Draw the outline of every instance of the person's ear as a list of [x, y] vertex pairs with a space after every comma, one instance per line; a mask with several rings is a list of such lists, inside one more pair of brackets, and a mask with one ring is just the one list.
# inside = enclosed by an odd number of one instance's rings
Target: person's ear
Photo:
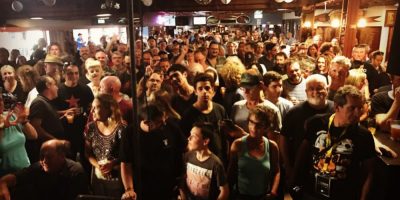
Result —
[[211, 139], [207, 138], [203, 140], [203, 144], [204, 146], [208, 146], [210, 142], [210, 140]]

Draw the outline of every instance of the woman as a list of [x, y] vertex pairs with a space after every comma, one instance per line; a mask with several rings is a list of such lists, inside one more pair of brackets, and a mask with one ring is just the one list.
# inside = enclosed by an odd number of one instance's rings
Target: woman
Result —
[[87, 72], [86, 74], [86, 78], [91, 82], [87, 84], [90, 88], [91, 89], [94, 96], [98, 95], [98, 94], [100, 90], [100, 81], [104, 74], [100, 61], [95, 60], [91, 58], [88, 58], [85, 63], [85, 67]]
[[188, 139], [188, 146], [189, 152], [185, 154], [184, 161], [184, 173], [180, 190], [181, 199], [185, 200], [189, 199], [190, 200], [194, 199], [199, 200], [207, 199], [212, 200], [224, 200], [228, 199], [229, 193], [229, 189], [222, 161], [213, 152], [215, 145], [213, 128], [212, 124], [196, 122], [190, 132], [190, 135]]
[[366, 101], [365, 102], [363, 106], [363, 112], [361, 116], [360, 117], [360, 122], [362, 123], [366, 123], [370, 109], [369, 100], [370, 100], [370, 96], [368, 84], [367, 76], [363, 69], [351, 69], [350, 71], [349, 69], [349, 74], [345, 81], [345, 85], [352, 85], [356, 87], [363, 94]]
[[118, 104], [111, 95], [105, 94], [99, 94], [94, 100], [92, 105], [94, 121], [89, 123], [85, 132], [85, 149], [86, 155], [93, 168], [91, 181], [94, 194], [120, 198], [123, 191], [123, 188], [119, 171], [120, 163], [118, 158], [119, 146], [122, 132], [126, 126], [123, 122], [121, 113], [120, 112]]
[[240, 84], [241, 74], [245, 72], [245, 66], [244, 66], [239, 58], [235, 56], [227, 58], [226, 62], [220, 71], [220, 74], [225, 84], [225, 89], [222, 90], [223, 101], [223, 105], [226, 110], [226, 112], [229, 116], [231, 113], [231, 109], [234, 103], [236, 102], [244, 99], [244, 94], [239, 85]]
[[313, 44], [309, 46], [307, 51], [307, 55], [314, 60], [318, 57], [318, 46], [317, 44]]
[[271, 127], [273, 116], [273, 111], [263, 106], [257, 106], [250, 110], [248, 126], [249, 134], [234, 141], [231, 147], [230, 156], [231, 159], [228, 170], [228, 179], [231, 186], [236, 189], [237, 199], [244, 200], [263, 199], [276, 197], [277, 195], [280, 178], [279, 155], [278, 146], [274, 141], [270, 140], [263, 136]]
[[17, 171], [24, 168], [29, 166], [30, 162], [25, 147], [25, 143], [26, 139], [37, 139], [37, 133], [34, 127], [28, 122], [27, 118], [27, 114], [22, 104], [17, 104], [13, 110], [8, 112], [4, 112], [4, 102], [0, 95], [0, 114], [1, 112], [0, 118], [0, 177], [8, 173]]
[[21, 84], [23, 92], [27, 95], [31, 90], [35, 88], [36, 84], [39, 79], [40, 76], [39, 75], [31, 66], [27, 65], [22, 65], [24, 66], [20, 66], [17, 70], [17, 77]]
[[27, 93], [24, 92], [22, 87], [20, 83], [17, 80], [16, 73], [15, 75], [15, 70], [12, 66], [8, 65], [4, 65], [0, 70], [3, 82], [3, 96], [7, 96], [7, 99], [4, 99], [4, 109], [8, 110], [9, 109], [17, 102], [25, 102], [27, 97]]
[[327, 82], [328, 86], [330, 83], [328, 73], [330, 66], [331, 61], [331, 57], [323, 54], [319, 56], [318, 57], [316, 60], [315, 69], [313, 73], [314, 74], [320, 74], [326, 77]]

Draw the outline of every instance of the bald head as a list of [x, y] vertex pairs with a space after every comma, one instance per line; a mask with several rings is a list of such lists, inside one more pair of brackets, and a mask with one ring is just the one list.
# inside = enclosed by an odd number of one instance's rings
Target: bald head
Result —
[[100, 82], [100, 92], [102, 93], [111, 94], [109, 95], [119, 94], [121, 87], [121, 83], [118, 77], [114, 76], [105, 76]]
[[40, 166], [41, 164], [43, 170], [47, 173], [56, 173], [60, 172], [64, 165], [66, 161], [66, 155], [69, 150], [69, 146], [70, 146], [69, 142], [65, 140], [61, 140], [54, 139], [46, 141], [42, 145], [40, 151]]
[[308, 76], [306, 80], [306, 88], [308, 88], [311, 84], [316, 83], [320, 83], [321, 85], [321, 86], [325, 87], [329, 86], [327, 84], [327, 78], [325, 76], [318, 74], [313, 74], [309, 76]]
[[69, 142], [65, 140], [52, 139], [47, 141], [42, 144], [40, 152], [53, 151], [57, 152], [60, 156], [61, 155], [65, 156], [69, 150], [69, 146], [70, 146]]

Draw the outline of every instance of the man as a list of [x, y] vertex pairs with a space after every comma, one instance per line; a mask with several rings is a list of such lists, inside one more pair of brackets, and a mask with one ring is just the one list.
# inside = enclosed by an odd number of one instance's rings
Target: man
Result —
[[333, 100], [334, 95], [337, 90], [341, 87], [344, 86], [346, 78], [349, 76], [349, 71], [351, 64], [350, 60], [347, 58], [343, 56], [336, 56], [331, 62], [331, 64], [328, 73], [329, 77], [331, 77], [331, 82], [329, 88], [329, 90], [328, 99]]
[[[225, 110], [222, 105], [216, 103], [211, 100], [215, 96], [214, 83], [214, 79], [209, 75], [205, 73], [197, 74], [194, 81], [195, 91], [197, 98], [195, 103], [185, 111], [183, 115], [182, 114], [181, 126], [183, 133], [188, 137], [193, 124], [196, 122], [208, 122], [212, 124], [217, 131], [218, 129], [218, 122], [223, 119], [227, 118]], [[214, 153], [222, 159], [220, 160], [226, 161], [226, 156], [227, 148], [224, 144], [222, 136], [216, 133], [214, 138], [217, 145], [218, 152]]]
[[369, 91], [372, 96], [374, 94], [374, 90], [378, 89], [380, 87], [379, 82], [379, 73], [371, 63], [367, 62], [366, 61], [367, 54], [367, 50], [365, 45], [356, 45], [352, 50], [352, 60], [351, 69], [355, 69], [362, 68], [366, 74], [367, 76]]
[[334, 107], [335, 113], [315, 116], [308, 121], [305, 126], [305, 136], [300, 147], [298, 156], [295, 165], [295, 173], [294, 180], [296, 184], [303, 185], [304, 191], [304, 199], [338, 199], [342, 200], [359, 199], [367, 199], [369, 194], [372, 178], [374, 160], [376, 156], [374, 148], [374, 141], [370, 132], [365, 128], [359, 125], [359, 121], [360, 117], [363, 112], [364, 99], [363, 95], [358, 89], [353, 86], [345, 85], [336, 92], [334, 99]]
[[[45, 65], [45, 69], [46, 75], [51, 77], [56, 81], [57, 85], [61, 82], [61, 73], [59, 70], [60, 67], [63, 66], [63, 63], [59, 57], [51, 55], [47, 55], [44, 61]], [[25, 103], [25, 107], [29, 108], [33, 100], [37, 97], [38, 93], [37, 88], [36, 88], [29, 92], [27, 99]]]
[[[37, 144], [40, 144], [45, 141], [52, 139], [65, 139], [64, 129], [60, 120], [57, 112], [52, 105], [51, 101], [58, 97], [58, 89], [57, 84], [55, 80], [49, 76], [42, 76], [36, 84], [36, 88], [39, 94], [33, 101], [30, 107], [29, 118], [31, 124], [36, 130], [38, 134], [38, 139]], [[39, 154], [37, 145], [36, 152], [31, 152], [29, 156], [32, 162], [36, 162], [38, 160], [37, 155]]]
[[288, 59], [287, 55], [283, 52], [278, 52], [275, 57], [275, 64], [272, 70], [282, 75], [285, 75], [286, 73], [286, 60]]
[[286, 45], [290, 45], [289, 46], [296, 42], [296, 40], [297, 39], [293, 38], [293, 36], [291, 32], [287, 32], [287, 41]]
[[304, 125], [307, 119], [317, 114], [333, 113], [333, 102], [327, 100], [328, 89], [325, 77], [319, 74], [315, 74], [308, 77], [306, 81], [306, 90], [307, 100], [294, 106], [293, 108], [289, 110], [284, 119], [279, 143], [279, 147], [284, 165], [284, 171], [288, 180], [292, 178], [294, 163], [297, 156], [299, 147], [305, 134], [304, 129]]
[[5, 48], [1, 47], [0, 50], [0, 67], [4, 66], [5, 65], [9, 65], [11, 64], [8, 59], [10, 54], [8, 50]]
[[[88, 191], [88, 183], [87, 176], [84, 172], [82, 166], [78, 163], [66, 158], [66, 156], [68, 149], [68, 142], [63, 140], [56, 140], [54, 139], [44, 142], [40, 150], [40, 162], [35, 163], [30, 166], [29, 167], [15, 173], [4, 176], [0, 179], [0, 199], [9, 199], [12, 197], [16, 199], [49, 200], [59, 199], [60, 200], [75, 200], [79, 194], [86, 194]], [[13, 194], [8, 188], [14, 188], [16, 189]]]
[[183, 115], [185, 110], [189, 108], [196, 100], [196, 96], [194, 92], [194, 87], [189, 84], [187, 79], [188, 75], [187, 69], [183, 66], [178, 64], [173, 64], [170, 69], [169, 67], [168, 73], [171, 85], [174, 92], [174, 95], [172, 96], [171, 105], [181, 116]]
[[65, 82], [59, 85], [58, 96], [52, 103], [57, 109], [59, 114], [63, 117], [61, 121], [63, 126], [66, 133], [67, 140], [71, 143], [71, 154], [72, 158], [76, 158], [78, 152], [83, 156], [84, 143], [83, 132], [87, 121], [87, 117], [90, 111], [91, 104], [94, 99], [93, 95], [90, 88], [86, 85], [79, 84], [79, 68], [75, 65], [69, 65], [64, 68], [64, 74]]
[[267, 71], [271, 71], [274, 66], [275, 60], [274, 60], [276, 55], [278, 52], [279, 47], [276, 44], [268, 42], [265, 45], [265, 50], [266, 54], [264, 56], [260, 57], [258, 61], [259, 63], [264, 65], [267, 69]]
[[[165, 108], [159, 105], [151, 104], [143, 109], [147, 112], [142, 112], [141, 121], [137, 132], [133, 132], [133, 127], [128, 127], [122, 136], [120, 149], [121, 171], [121, 175], [125, 189], [122, 199], [135, 199], [136, 194], [135, 191], [139, 191], [142, 195], [139, 199], [150, 200], [154, 199], [161, 200], [169, 200], [177, 198], [177, 194], [178, 178], [181, 174], [182, 164], [182, 156], [185, 150], [185, 140], [180, 128], [170, 121], [167, 116]], [[141, 188], [137, 188], [134, 182], [139, 180], [136, 179], [137, 175], [137, 170], [140, 166]], [[140, 158], [137, 157], [138, 153], [135, 144], [140, 144]], [[139, 158], [141, 162], [136, 162]], [[140, 134], [139, 138], [136, 134]]]
[[150, 36], [147, 40], [147, 42], [150, 50], [151, 49], [158, 47], [157, 46], [156, 39], [152, 36]]
[[390, 77], [388, 75], [383, 69], [381, 65], [384, 57], [384, 53], [378, 50], [371, 53], [371, 60], [364, 63], [363, 65], [366, 75], [367, 73], [368, 86], [369, 91], [371, 95], [372, 96], [378, 89], [379, 88], [383, 86], [390, 85], [391, 83]]
[[100, 93], [103, 93], [112, 95], [114, 99], [118, 102], [123, 119], [128, 122], [131, 122], [131, 114], [133, 107], [131, 99], [127, 95], [120, 92], [121, 87], [121, 83], [117, 76], [105, 76], [100, 82]]
[[105, 73], [106, 76], [111, 75], [113, 73], [109, 66], [108, 67], [109, 58], [108, 60], [108, 55], [102, 50], [98, 50], [95, 54], [95, 59], [99, 61], [100, 61], [101, 65], [102, 68]]
[[[275, 105], [269, 101], [262, 98], [260, 92], [263, 88], [263, 83], [261, 74], [255, 69], [251, 69], [244, 72], [241, 76], [240, 86], [244, 89], [245, 100], [241, 100], [237, 102], [232, 106], [231, 119], [240, 127], [247, 132], [249, 132], [248, 123], [249, 118], [248, 117], [250, 110], [258, 105], [266, 107], [274, 111], [274, 115], [272, 118], [273, 120], [271, 125], [272, 129], [268, 134], [272, 137], [276, 136], [276, 133], [279, 133], [282, 126], [282, 121], [279, 109]], [[277, 139], [275, 138], [269, 138], [272, 139]]]
[[115, 74], [122, 73], [126, 71], [126, 67], [123, 62], [123, 54], [122, 54], [118, 51], [113, 51], [111, 55], [112, 66], [110, 67]]
[[285, 96], [295, 105], [304, 101], [308, 98], [305, 91], [306, 87], [306, 83], [303, 79], [300, 65], [300, 61], [296, 60], [292, 60], [287, 63], [287, 68], [286, 70], [288, 78], [287, 79], [283, 81], [283, 91]]
[[227, 52], [226, 53], [226, 57], [233, 56], [237, 56], [237, 50], [236, 52], [237, 46], [235, 42], [230, 42], [230, 41], [226, 43], [226, 48]]
[[79, 51], [79, 56], [78, 54], [76, 59], [75, 57], [75, 61], [76, 65], [80, 68], [81, 75], [85, 73], [83, 73], [84, 71], [84, 67], [83, 65], [87, 59], [91, 57], [89, 48], [85, 46], [83, 47], [81, 47]]
[[267, 72], [263, 77], [263, 90], [265, 98], [272, 103], [277, 106], [280, 112], [282, 120], [284, 118], [289, 109], [293, 107], [293, 103], [286, 99], [281, 97], [282, 89], [283, 91], [282, 84], [282, 77], [279, 73], [272, 71], [271, 72]]
[[214, 41], [210, 43], [208, 50], [207, 56], [207, 60], [206, 61], [208, 65], [213, 67], [213, 68], [218, 70], [218, 69], [222, 67], [222, 66], [225, 62], [226, 61], [225, 57], [219, 56], [220, 46], [220, 44]]
[[76, 41], [77, 49], [78, 51], [83, 47], [85, 46], [86, 42], [85, 42], [81, 33], [78, 33], [78, 37]]

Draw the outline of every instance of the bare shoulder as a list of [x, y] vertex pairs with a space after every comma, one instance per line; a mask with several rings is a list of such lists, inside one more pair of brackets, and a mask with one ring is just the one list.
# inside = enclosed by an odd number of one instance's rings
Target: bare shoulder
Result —
[[270, 148], [274, 150], [278, 150], [278, 145], [275, 141], [271, 140], [268, 140], [270, 145]]
[[242, 138], [242, 137], [237, 139], [232, 143], [231, 148], [231, 152], [239, 152], [241, 149], [242, 143], [243, 145]]

